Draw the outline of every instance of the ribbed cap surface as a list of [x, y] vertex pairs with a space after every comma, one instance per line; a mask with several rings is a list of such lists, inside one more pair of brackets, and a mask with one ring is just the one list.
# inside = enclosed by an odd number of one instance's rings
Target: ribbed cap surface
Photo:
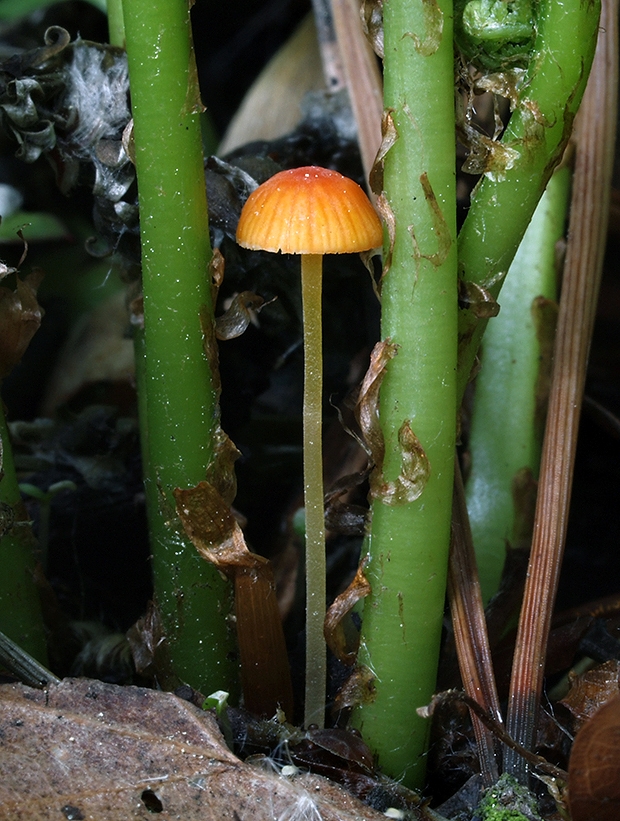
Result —
[[243, 208], [237, 230], [237, 243], [248, 249], [298, 254], [351, 253], [371, 249], [382, 245], [382, 228], [378, 217], [364, 191], [354, 182], [335, 171], [313, 166], [309, 166], [279, 172], [264, 183], [251, 194]]

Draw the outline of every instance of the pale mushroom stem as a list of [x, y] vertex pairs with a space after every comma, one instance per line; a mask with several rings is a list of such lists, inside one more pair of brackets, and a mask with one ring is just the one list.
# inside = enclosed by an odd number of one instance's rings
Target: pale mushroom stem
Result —
[[322, 255], [306, 254], [301, 256], [301, 270], [304, 346], [303, 446], [306, 548], [306, 666], [304, 723], [306, 727], [313, 723], [322, 728], [324, 724], [326, 681], [326, 645], [324, 635], [326, 580], [322, 442], [322, 330], [321, 307], [322, 285]]

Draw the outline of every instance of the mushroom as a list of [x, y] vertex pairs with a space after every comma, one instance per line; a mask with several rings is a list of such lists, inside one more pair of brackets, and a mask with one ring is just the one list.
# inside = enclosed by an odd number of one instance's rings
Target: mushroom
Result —
[[351, 253], [369, 250], [382, 245], [382, 229], [379, 219], [368, 198], [359, 185], [335, 171], [312, 166], [280, 171], [252, 192], [242, 210], [237, 230], [237, 242], [244, 248], [302, 255], [301, 263], [304, 351], [303, 441], [304, 487], [306, 526], [306, 683], [304, 721], [306, 726], [313, 723], [322, 727], [324, 722], [326, 676], [326, 649], [323, 628], [325, 613], [325, 537], [322, 447], [322, 325], [321, 321], [322, 255], [328, 253]]

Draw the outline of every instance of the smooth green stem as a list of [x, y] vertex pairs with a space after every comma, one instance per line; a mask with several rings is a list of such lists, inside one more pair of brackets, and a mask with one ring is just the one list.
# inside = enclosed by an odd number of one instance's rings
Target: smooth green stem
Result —
[[497, 592], [508, 547], [517, 547], [519, 514], [515, 507], [513, 481], [520, 470], [527, 469], [534, 480], [538, 476], [543, 429], [539, 406], [545, 397], [536, 394], [545, 387], [539, 381], [541, 364], [548, 369], [549, 357], [541, 361], [544, 345], [548, 343], [555, 326], [549, 327], [549, 311], [537, 298], [555, 301], [557, 297], [557, 275], [556, 244], [563, 235], [570, 187], [570, 170], [564, 166], [551, 179], [516, 254], [501, 293], [500, 314], [489, 322], [482, 345], [482, 368], [477, 378], [469, 446], [472, 464], [467, 486], [467, 499], [470, 523], [477, 557], [484, 602]]
[[125, 36], [123, 12], [123, 5], [122, 0], [107, 0], [107, 10], [108, 22], [109, 40], [110, 44], [124, 48], [125, 46]]
[[144, 396], [141, 401], [141, 426], [146, 456], [145, 481], [151, 539], [156, 600], [162, 615], [172, 661], [179, 676], [203, 692], [234, 687], [234, 669], [228, 655], [231, 647], [227, 623], [229, 590], [216, 570], [202, 559], [184, 534], [176, 516], [172, 488], [188, 488], [205, 479], [207, 468], [214, 458], [214, 437], [218, 423], [217, 391], [205, 347], [213, 351], [212, 325], [213, 321], [208, 264], [211, 256], [199, 119], [200, 106], [192, 47], [188, 3], [182, 0], [124, 0], [124, 14], [132, 100], [141, 225], [144, 308]]
[[304, 723], [306, 727], [313, 723], [323, 728], [324, 722], [326, 683], [326, 644], [323, 629], [326, 606], [326, 578], [322, 437], [322, 322], [321, 311], [322, 289], [322, 255], [302, 255], [301, 272], [304, 340], [303, 450], [306, 546], [306, 673]]
[[[573, 119], [581, 101], [595, 50], [600, 10], [599, 0], [588, 2], [581, 0], [541, 0], [538, 6], [533, 54], [519, 97], [519, 103], [510, 120], [501, 142], [515, 151], [512, 167], [486, 175], [473, 194], [471, 206], [459, 236], [459, 268], [462, 279], [477, 283], [487, 289], [494, 298], [498, 296], [503, 280], [538, 202], [570, 136]], [[461, 350], [459, 354], [459, 397], [463, 395], [486, 323], [486, 319], [476, 319], [474, 310], [461, 310], [459, 320]]]
[[36, 552], [37, 545], [32, 532], [29, 518], [21, 500], [4, 411], [0, 401], [0, 432], [3, 476], [0, 481], [0, 527], [4, 528], [9, 526], [8, 516], [14, 519], [12, 526], [0, 538], [0, 630], [24, 650], [43, 664], [47, 664], [47, 647], [40, 602], [34, 579], [37, 561]]
[[430, 476], [419, 498], [411, 501], [402, 498], [391, 505], [380, 496], [373, 501], [367, 576], [373, 589], [364, 606], [359, 662], [374, 674], [374, 700], [357, 708], [353, 719], [376, 754], [382, 771], [412, 787], [422, 785], [428, 725], [415, 711], [430, 700], [435, 684], [445, 598], [451, 512], [456, 418], [457, 279], [452, 4], [447, 0], [431, 5], [421, 0], [386, 0], [383, 5], [385, 41], [385, 106], [392, 114], [398, 138], [386, 156], [384, 184], [388, 205], [394, 215], [396, 235], [389, 271], [384, 275], [382, 294], [382, 336], [398, 346], [396, 355], [388, 365], [380, 396], [381, 424], [385, 439], [383, 473], [388, 483], [396, 481], [406, 459], [399, 441], [399, 431], [407, 420], [430, 461]]

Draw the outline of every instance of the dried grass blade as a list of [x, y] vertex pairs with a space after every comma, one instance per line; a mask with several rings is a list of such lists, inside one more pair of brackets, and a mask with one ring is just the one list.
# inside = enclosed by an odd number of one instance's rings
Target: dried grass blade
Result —
[[[477, 703], [501, 725], [502, 719], [494, 676], [476, 561], [469, 524], [460, 468], [457, 463], [455, 473], [452, 530], [448, 577], [448, 594], [460, 672], [466, 694]], [[499, 775], [498, 762], [499, 746], [493, 734], [484, 724], [476, 713], [470, 712], [478, 748], [482, 775], [487, 785], [495, 784]]]
[[[598, 46], [591, 74], [576, 123], [577, 152], [574, 176], [568, 244], [558, 322], [549, 408], [542, 456], [533, 541], [514, 657], [507, 721], [508, 732], [522, 746], [532, 749], [543, 682], [544, 665], [550, 624], [556, 593], [566, 532], [578, 428], [587, 362], [600, 282], [607, 229], [617, 103], [617, 0], [604, 0], [601, 18]], [[507, 751], [505, 769], [522, 780], [526, 777], [526, 763], [512, 751]]]
[[332, 0], [332, 13], [344, 75], [358, 129], [358, 138], [366, 181], [368, 179], [381, 143], [381, 122], [383, 110], [382, 82], [375, 55], [362, 29], [358, 3], [354, 0]]

